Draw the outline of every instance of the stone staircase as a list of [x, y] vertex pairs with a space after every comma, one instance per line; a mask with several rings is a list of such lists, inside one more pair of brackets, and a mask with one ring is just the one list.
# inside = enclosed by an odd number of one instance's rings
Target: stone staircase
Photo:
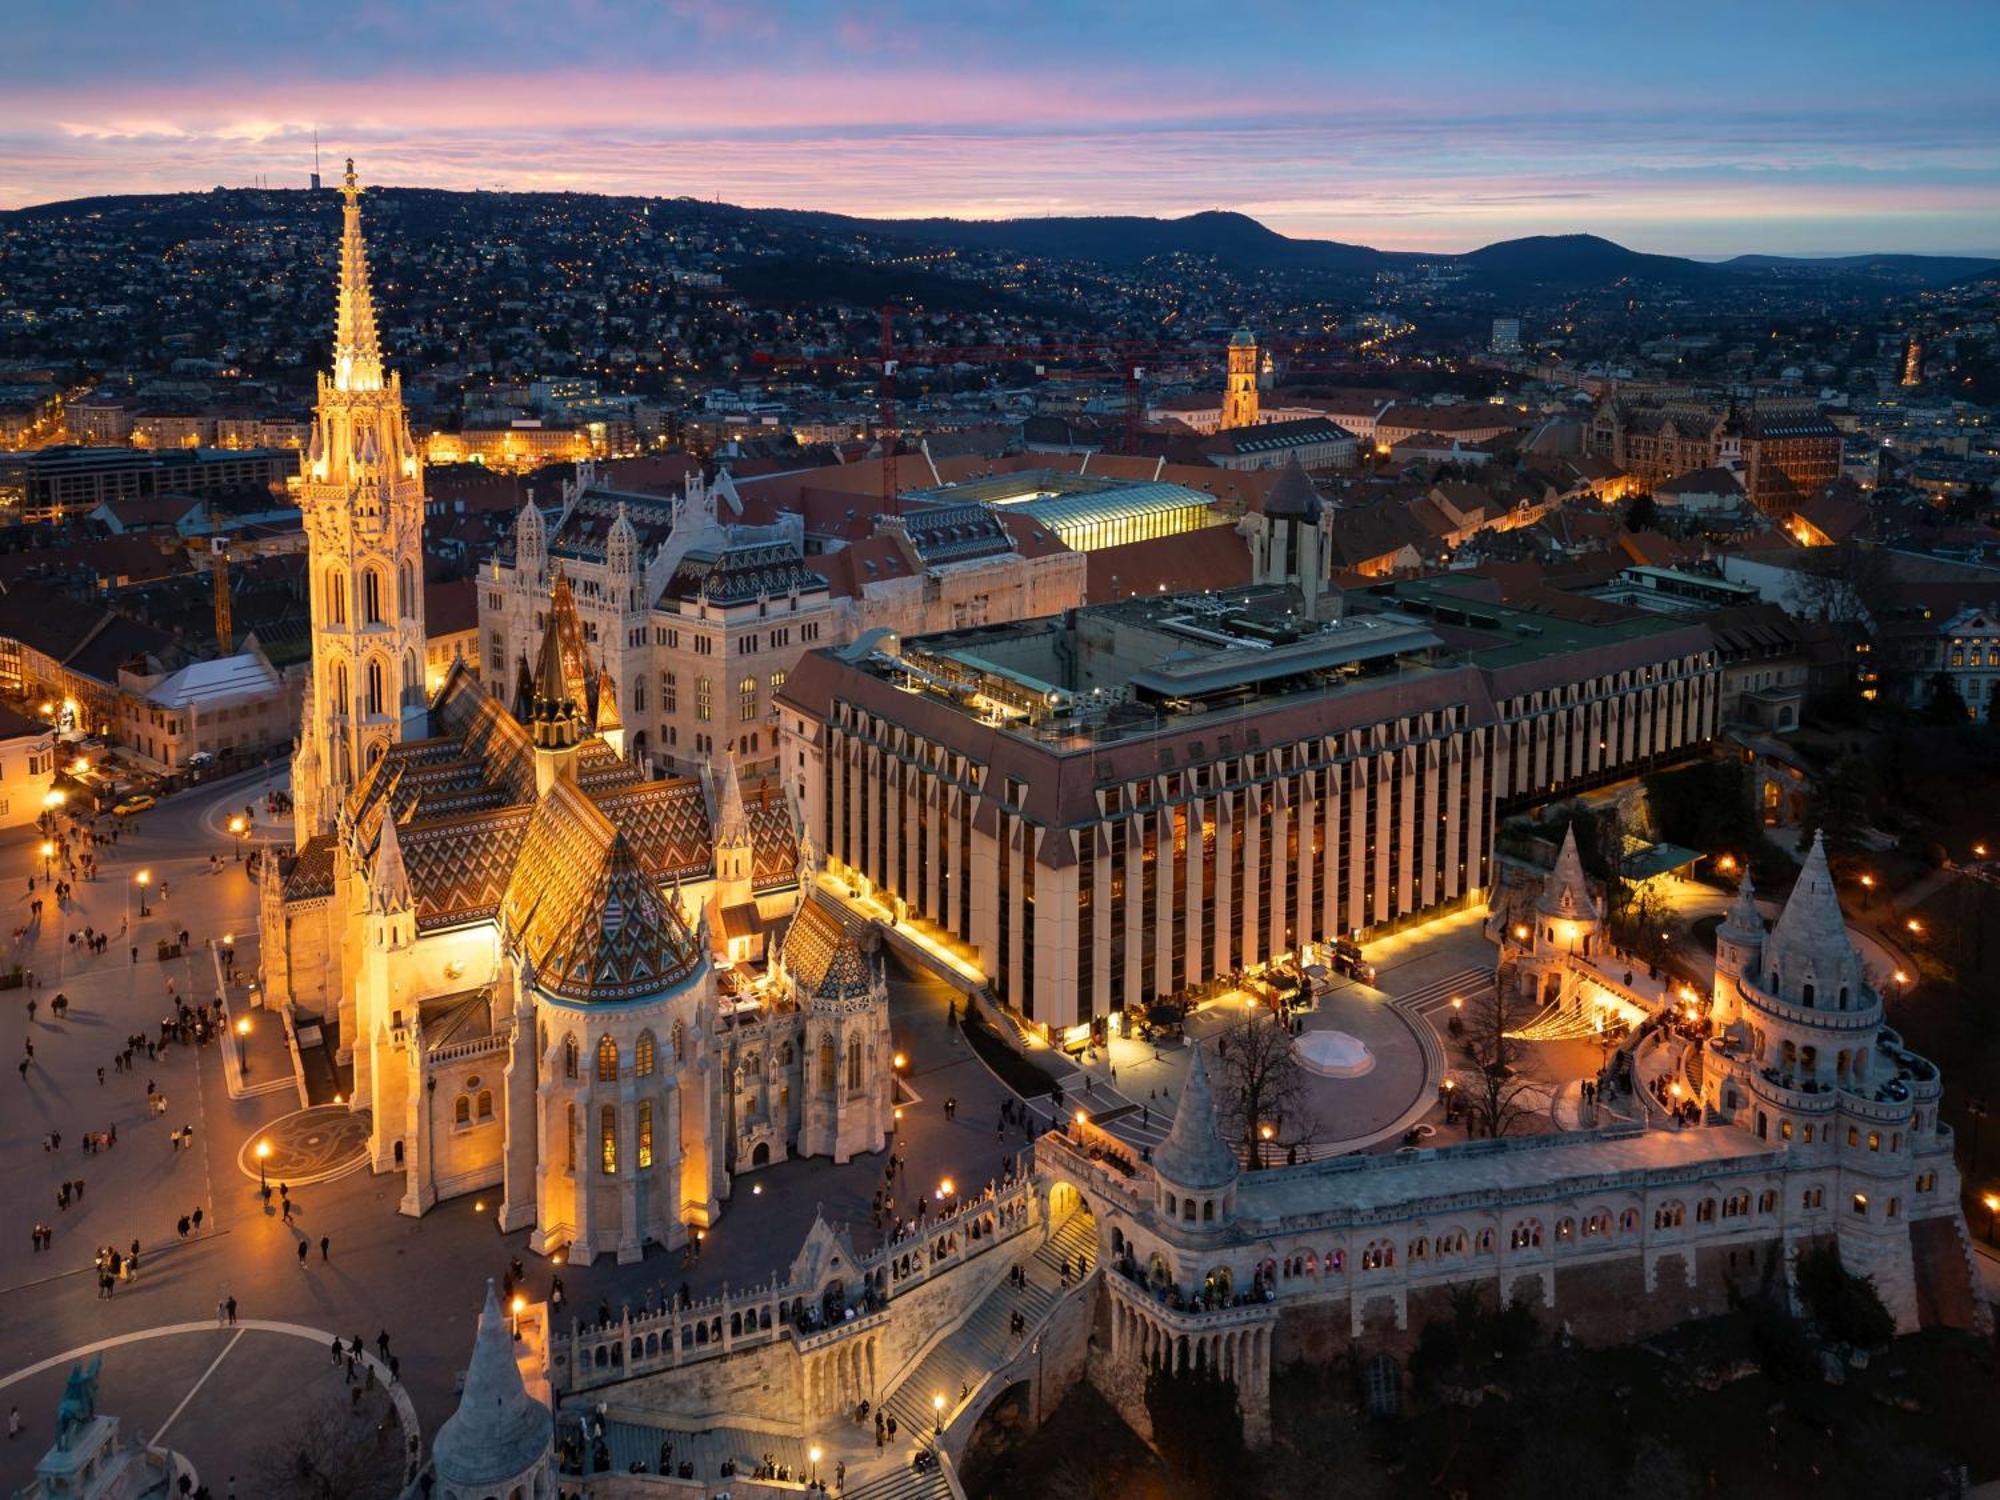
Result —
[[804, 1438], [726, 1427], [689, 1431], [612, 1418], [606, 1422], [605, 1439], [610, 1455], [610, 1474], [627, 1474], [634, 1462], [643, 1462], [647, 1474], [658, 1474], [662, 1440], [672, 1442], [672, 1467], [676, 1475], [683, 1460], [692, 1464], [692, 1477], [707, 1484], [726, 1483], [720, 1469], [724, 1459], [735, 1460], [739, 1477], [747, 1479], [768, 1454], [775, 1463], [790, 1465], [794, 1475], [803, 1475], [808, 1465], [808, 1443]]
[[945, 1397], [944, 1418], [948, 1423], [961, 1402], [961, 1392], [977, 1388], [987, 1373], [1013, 1358], [1024, 1340], [1010, 1332], [1011, 1313], [1021, 1311], [1031, 1333], [1062, 1292], [1061, 1266], [1066, 1255], [1074, 1266], [1085, 1255], [1094, 1268], [1097, 1258], [1094, 1219], [1079, 1211], [1066, 1220], [1032, 1255], [1018, 1262], [1027, 1273], [1027, 1288], [1019, 1289], [1004, 1281], [990, 1292], [957, 1329], [938, 1342], [887, 1398], [883, 1408], [897, 1420], [900, 1440], [919, 1440], [931, 1434], [937, 1417], [932, 1398], [939, 1393]]
[[941, 1469], [935, 1467], [923, 1472], [914, 1471], [906, 1465], [860, 1484], [849, 1484], [839, 1500], [952, 1500], [958, 1493]]

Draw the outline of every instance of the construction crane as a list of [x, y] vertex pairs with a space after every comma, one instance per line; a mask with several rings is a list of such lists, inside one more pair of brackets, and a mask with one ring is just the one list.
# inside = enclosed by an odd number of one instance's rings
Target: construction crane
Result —
[[227, 538], [221, 533], [221, 514], [219, 509], [211, 505], [209, 545], [213, 597], [214, 625], [219, 655], [228, 656], [233, 652], [233, 625], [228, 570]]

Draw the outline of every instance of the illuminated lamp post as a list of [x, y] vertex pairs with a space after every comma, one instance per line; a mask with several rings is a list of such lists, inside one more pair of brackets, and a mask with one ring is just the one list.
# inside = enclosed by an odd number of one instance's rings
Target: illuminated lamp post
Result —
[[942, 1420], [946, 1399], [942, 1392], [934, 1394], [932, 1400], [934, 1415], [934, 1435], [941, 1435], [942, 1429]]
[[239, 1066], [239, 1074], [247, 1078], [247, 1057], [246, 1050], [247, 1038], [251, 1029], [251, 1023], [248, 1017], [238, 1019], [236, 1026], [236, 1048]]
[[1986, 1235], [1989, 1245], [1995, 1242], [1995, 1221], [1996, 1213], [2000, 1213], [2000, 1194], [1989, 1192], [1983, 1196], [1982, 1202], [1988, 1213], [1988, 1220]]
[[266, 1166], [271, 1150], [268, 1140], [259, 1140], [254, 1151], [259, 1167], [260, 1194], [269, 1194], [266, 1170]]
[[151, 872], [146, 869], [141, 869], [134, 877], [140, 892], [140, 910], [139, 915], [142, 919], [150, 915], [150, 909], [147, 903], [147, 891], [151, 881]]
[[520, 1317], [527, 1305], [524, 1297], [517, 1293], [512, 1299], [510, 1308], [512, 1315], [512, 1331], [513, 1337], [517, 1342], [520, 1337]]

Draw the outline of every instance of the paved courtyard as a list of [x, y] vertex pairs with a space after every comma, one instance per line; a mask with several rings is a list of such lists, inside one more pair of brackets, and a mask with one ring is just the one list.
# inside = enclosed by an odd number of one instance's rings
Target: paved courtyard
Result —
[[[292, 1342], [322, 1360], [330, 1337], [390, 1333], [414, 1419], [425, 1441], [452, 1409], [485, 1283], [519, 1256], [536, 1299], [559, 1270], [574, 1313], [688, 1287], [698, 1296], [787, 1268], [817, 1212], [850, 1225], [862, 1249], [878, 1241], [870, 1211], [885, 1159], [795, 1161], [741, 1177], [697, 1264], [655, 1248], [638, 1265], [553, 1266], [526, 1251], [527, 1232], [497, 1233], [491, 1193], [450, 1200], [419, 1220], [398, 1215], [401, 1180], [343, 1168], [351, 1124], [320, 1110], [301, 1116], [275, 1015], [253, 1009], [247, 984], [229, 987], [230, 1020], [250, 1019], [247, 1078], [236, 1064], [235, 1039], [201, 1048], [174, 1046], [122, 1073], [113, 1060], [131, 1033], [158, 1033], [177, 996], [213, 1000], [217, 971], [205, 941], [232, 938], [241, 977], [256, 973], [255, 891], [227, 831], [227, 816], [258, 800], [266, 783], [251, 776], [188, 791], [118, 828], [118, 843], [99, 846], [99, 878], [79, 885], [69, 910], [30, 920], [27, 878], [43, 874], [36, 833], [0, 835], [0, 934], [24, 926], [17, 953], [39, 980], [37, 988], [0, 992], [0, 1045], [12, 1065], [34, 1044], [27, 1077], [12, 1080], [0, 1126], [0, 1189], [17, 1208], [0, 1241], [0, 1402], [20, 1406], [30, 1439], [0, 1451], [0, 1494], [26, 1482], [50, 1432], [67, 1354], [112, 1340], [102, 1385], [105, 1408], [149, 1434], [193, 1391], [167, 1438], [208, 1479], [246, 1468], [253, 1453], [305, 1400], [269, 1354]], [[936, 979], [891, 975], [894, 1044], [909, 1056], [896, 1200], [905, 1214], [942, 1179], [982, 1184], [1027, 1137], [997, 1130], [1003, 1088], [946, 1024], [951, 992]], [[147, 1338], [154, 1330], [213, 1326], [217, 1302], [234, 1295], [241, 1319], [309, 1330], [247, 1339], [201, 1381], [219, 1349], [196, 1333]], [[260, 1201], [252, 1145], [262, 1138], [284, 1153], [294, 1212], [290, 1224]], [[141, 1242], [140, 1276], [101, 1301], [93, 1263], [98, 1247]], [[87, 926], [113, 935], [104, 955], [86, 958], [67, 939]], [[156, 959], [156, 940], [186, 928], [192, 947], [166, 964]], [[84, 1136], [116, 1127], [117, 1145], [86, 1155]], [[68, 1209], [58, 1207], [59, 1184], [82, 1179], [86, 1190]], [[38, 1220], [54, 1230], [50, 1250], [33, 1250], [30, 1230]], [[183, 1240], [176, 1226], [199, 1205], [203, 1226]], [[71, 1001], [66, 1020], [52, 1019], [48, 1002], [61, 992]], [[148, 1109], [147, 1082], [168, 1099], [165, 1115]], [[171, 1135], [191, 1125], [192, 1145], [177, 1150]], [[141, 918], [138, 871], [149, 874]]]

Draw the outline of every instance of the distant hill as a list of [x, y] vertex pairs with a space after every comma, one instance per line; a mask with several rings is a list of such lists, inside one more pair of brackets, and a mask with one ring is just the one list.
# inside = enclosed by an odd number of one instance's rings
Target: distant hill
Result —
[[1628, 278], [1699, 283], [1713, 274], [1713, 268], [1688, 259], [1634, 251], [1598, 236], [1587, 234], [1535, 236], [1497, 242], [1456, 258], [1488, 279], [1521, 282], [1602, 283]]
[[1984, 275], [2000, 274], [2000, 261], [1986, 257], [1940, 256], [1904, 254], [1868, 254], [1831, 257], [1793, 257], [1745, 254], [1718, 263], [1718, 269], [1734, 272], [1768, 272], [1829, 276], [1872, 276], [1937, 286]]
[[1216, 258], [1240, 269], [1266, 270], [1291, 268], [1370, 271], [1394, 257], [1372, 248], [1333, 241], [1289, 238], [1240, 213], [1211, 211], [1170, 219], [1130, 216], [1050, 217], [1000, 220], [922, 219], [870, 219], [807, 212], [771, 211], [828, 231], [850, 230], [883, 237], [987, 250], [1013, 251], [1044, 258], [1085, 260], [1114, 265], [1132, 265], [1177, 253]]
[[[648, 202], [678, 218], [779, 226], [834, 239], [866, 239], [1126, 267], [1182, 255], [1211, 259], [1238, 273], [1285, 272], [1351, 277], [1415, 263], [1460, 265], [1477, 281], [1499, 288], [1540, 284], [1587, 288], [1629, 280], [1698, 287], [1725, 275], [1860, 280], [1927, 288], [2000, 272], [2000, 262], [1977, 257], [1880, 254], [1817, 258], [1746, 254], [1717, 264], [1639, 252], [1592, 234], [1544, 235], [1502, 241], [1465, 253], [1392, 252], [1340, 241], [1286, 236], [1243, 213], [1213, 210], [1174, 218], [1135, 216], [1055, 216], [991, 220], [864, 218], [817, 211], [749, 208], [684, 198], [650, 200], [612, 195], [461, 192], [387, 186], [375, 195], [442, 222], [469, 213], [483, 216], [549, 201], [596, 198], [637, 209]], [[270, 200], [298, 190], [216, 190], [201, 193], [96, 197], [0, 212], [0, 219], [142, 213], [158, 228], [200, 234], [202, 226], [260, 212]], [[814, 257], [753, 273], [779, 301], [806, 292]], [[870, 278], [857, 262], [840, 271], [860, 296]]]

